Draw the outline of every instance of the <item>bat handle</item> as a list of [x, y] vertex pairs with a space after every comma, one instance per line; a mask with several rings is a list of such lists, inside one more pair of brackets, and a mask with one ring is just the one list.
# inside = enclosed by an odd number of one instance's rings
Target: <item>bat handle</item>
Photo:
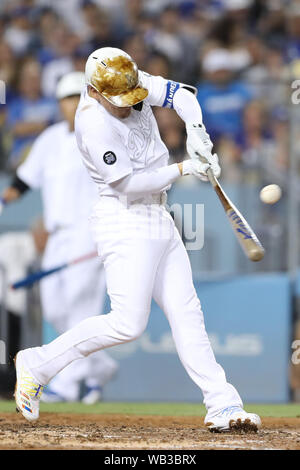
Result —
[[[208, 168], [206, 173], [207, 173], [208, 178], [213, 187], [216, 187], [218, 184], [218, 182], [211, 168], [212, 167]], [[206, 157], [202, 156], [197, 152], [195, 152], [198, 156], [200, 161], [204, 163], [209, 163]]]
[[213, 172], [211, 168], [208, 168], [207, 173], [208, 178], [211, 184], [214, 188], [217, 187], [218, 183], [218, 181]]

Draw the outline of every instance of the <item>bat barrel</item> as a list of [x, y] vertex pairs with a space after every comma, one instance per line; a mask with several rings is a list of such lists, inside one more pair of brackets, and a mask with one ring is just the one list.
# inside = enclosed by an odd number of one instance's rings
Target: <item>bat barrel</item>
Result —
[[264, 256], [265, 251], [263, 247], [250, 226], [241, 214], [233, 204], [228, 200], [228, 204], [230, 204], [230, 209], [226, 213], [229, 221], [232, 227], [237, 239], [245, 253], [248, 258], [252, 261], [256, 262], [261, 260]]
[[[248, 223], [232, 202], [228, 197], [210, 168], [207, 171], [207, 176], [219, 199], [225, 211], [234, 233], [244, 252], [249, 259], [254, 262], [260, 261], [264, 256], [265, 251], [263, 247]], [[208, 160], [200, 158], [203, 162]]]
[[262, 260], [264, 256], [265, 252], [264, 248], [261, 246], [254, 245], [256, 246], [251, 246], [246, 249], [246, 253], [249, 259], [252, 261], [256, 262]]

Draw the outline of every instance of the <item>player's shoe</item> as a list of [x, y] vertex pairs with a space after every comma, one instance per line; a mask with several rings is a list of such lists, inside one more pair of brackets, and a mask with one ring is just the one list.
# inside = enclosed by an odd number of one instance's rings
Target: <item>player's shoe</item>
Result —
[[86, 390], [84, 395], [81, 400], [83, 404], [91, 405], [99, 402], [102, 398], [102, 388], [99, 386], [95, 386], [93, 387], [86, 387]]
[[36, 381], [31, 375], [28, 371], [23, 359], [22, 351], [17, 354], [15, 358], [16, 376], [17, 377], [16, 382], [14, 397], [15, 397], [17, 411], [21, 413], [26, 420], [30, 421], [36, 421], [39, 417], [39, 403], [42, 392], [44, 387], [38, 383]]
[[259, 416], [255, 414], [251, 413], [247, 413], [244, 409], [238, 406], [232, 406], [224, 409], [214, 416], [213, 417], [205, 418], [205, 424], [211, 432], [227, 432], [231, 431], [250, 432], [256, 432], [261, 426], [261, 420]]

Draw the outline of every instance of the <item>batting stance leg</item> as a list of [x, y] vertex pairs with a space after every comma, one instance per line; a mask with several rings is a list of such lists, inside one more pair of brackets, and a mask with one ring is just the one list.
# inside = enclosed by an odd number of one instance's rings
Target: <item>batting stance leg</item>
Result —
[[159, 265], [154, 286], [153, 297], [165, 314], [169, 322], [179, 357], [188, 374], [203, 392], [205, 406], [209, 412], [207, 416], [215, 414], [226, 406], [242, 406], [242, 400], [234, 387], [226, 381], [224, 370], [216, 361], [206, 332], [202, 310], [193, 283], [190, 262], [185, 248], [176, 229], [174, 238], [169, 245]]
[[102, 257], [105, 267], [107, 288], [111, 303], [111, 312], [107, 314], [89, 318], [81, 322], [73, 328], [50, 343], [41, 347], [24, 350], [23, 357], [32, 375], [41, 385], [45, 385], [59, 372], [72, 362], [82, 358], [96, 351], [133, 340], [140, 336], [146, 327], [150, 310], [151, 300], [156, 271], [160, 260], [169, 241], [135, 240], [129, 239], [123, 240], [112, 240], [105, 244], [105, 253], [102, 249]]

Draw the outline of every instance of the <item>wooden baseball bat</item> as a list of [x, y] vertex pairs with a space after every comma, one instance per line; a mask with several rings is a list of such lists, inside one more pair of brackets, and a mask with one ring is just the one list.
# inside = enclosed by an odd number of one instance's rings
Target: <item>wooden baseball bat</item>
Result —
[[207, 171], [207, 175], [225, 211], [234, 233], [236, 237], [247, 257], [252, 261], [260, 261], [264, 256], [265, 251], [262, 245], [248, 223], [232, 202], [228, 197], [210, 168]]

